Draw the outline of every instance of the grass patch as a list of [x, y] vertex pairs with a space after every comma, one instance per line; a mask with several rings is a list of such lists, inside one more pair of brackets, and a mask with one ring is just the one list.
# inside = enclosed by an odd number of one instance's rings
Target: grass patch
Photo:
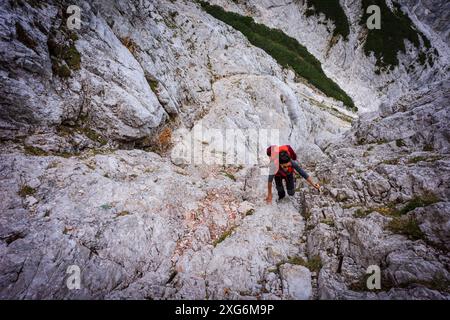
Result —
[[200, 1], [199, 2], [204, 10], [214, 17], [224, 22], [239, 31], [255, 46], [260, 48], [270, 55], [282, 66], [287, 68], [290, 67], [300, 76], [306, 79], [307, 81], [325, 94], [338, 100], [343, 102], [349, 109], [356, 111], [357, 109], [352, 100], [339, 86], [325, 75], [318, 60], [314, 56], [309, 53], [305, 47], [298, 43], [298, 41], [279, 30], [270, 28], [262, 24], [255, 23], [252, 17], [242, 16], [232, 12], [227, 12], [220, 7]]
[[322, 262], [320, 256], [317, 255], [312, 257], [306, 262], [307, 263], [303, 266], [307, 267], [310, 271], [315, 272], [319, 272], [322, 267]]
[[353, 213], [353, 217], [358, 218], [365, 218], [368, 214], [372, 212], [372, 210], [366, 209], [368, 210], [358, 209]]
[[[404, 41], [408, 39], [416, 48], [420, 48], [419, 36], [424, 43], [426, 48], [430, 48], [430, 41], [419, 31], [418, 31], [409, 17], [401, 11], [400, 6], [393, 1], [394, 7], [393, 11], [387, 6], [385, 0], [362, 0], [363, 13], [361, 18], [360, 23], [367, 30], [368, 34], [364, 46], [364, 51], [367, 57], [373, 52], [377, 60], [376, 65], [386, 71], [392, 70], [399, 64], [398, 53], [406, 51]], [[366, 13], [366, 9], [371, 5], [376, 5], [380, 7], [381, 13], [381, 29], [368, 29], [366, 23], [371, 14]]]
[[390, 159], [382, 161], [383, 164], [391, 165], [395, 165], [399, 164], [399, 160], [401, 159], [398, 158], [394, 158], [396, 159]]
[[62, 124], [59, 126], [57, 128], [58, 135], [66, 137], [74, 135], [75, 133], [84, 135], [89, 139], [103, 146], [107, 144], [108, 140], [94, 130], [88, 127], [89, 123], [87, 117], [80, 117], [75, 124]]
[[391, 232], [404, 235], [408, 237], [409, 239], [413, 240], [424, 239], [425, 237], [424, 233], [420, 229], [417, 221], [412, 217], [394, 217], [389, 223], [387, 227]]
[[254, 214], [255, 210], [253, 209], [249, 209], [245, 214], [245, 216], [249, 216]]
[[23, 185], [18, 192], [18, 195], [22, 197], [22, 198], [26, 198], [27, 196], [31, 196], [35, 194], [37, 190], [27, 185]]
[[[49, 34], [47, 42], [47, 47], [52, 63], [52, 70], [54, 74], [62, 78], [67, 78], [71, 76], [73, 71], [77, 71], [81, 69], [81, 55], [74, 44], [79, 38], [77, 34], [73, 31], [68, 29], [64, 20], [68, 17], [63, 17], [61, 25], [57, 28], [53, 28]], [[63, 15], [65, 14], [63, 10]]]
[[306, 261], [303, 259], [299, 257], [288, 257], [288, 260], [277, 263], [276, 267], [279, 272], [279, 267], [284, 264], [287, 263], [295, 265], [299, 265], [303, 266], [307, 268], [312, 272], [319, 272], [322, 267], [322, 262], [320, 258], [321, 257], [317, 255], [312, 257]]
[[321, 223], [325, 224], [331, 227], [335, 227], [335, 223], [333, 219], [329, 218], [325, 218], [327, 219], [321, 219], [320, 222]]
[[99, 143], [103, 146], [107, 144], [107, 140], [95, 131], [89, 128], [85, 127], [80, 129], [82, 130], [81, 131], [91, 140]]
[[333, 21], [335, 28], [333, 34], [333, 36], [341, 35], [346, 41], [350, 32], [349, 23], [346, 15], [343, 9], [340, 4], [339, 0], [329, 0], [325, 1], [321, 0], [306, 0], [309, 9], [305, 12], [307, 17], [314, 15], [319, 16], [320, 12], [324, 14], [327, 20]]
[[68, 66], [71, 70], [79, 70], [80, 68], [81, 60], [81, 56], [77, 49], [76, 49], [75, 45], [71, 45], [71, 46], [65, 49], [63, 57], [66, 62]]
[[220, 237], [213, 242], [213, 246], [215, 247], [220, 243], [222, 242], [231, 235], [235, 228], [236, 227], [231, 227], [231, 228], [222, 233]]
[[24, 147], [24, 153], [28, 155], [37, 156], [47, 156], [50, 154], [44, 150], [37, 147], [26, 145]]
[[383, 207], [375, 207], [364, 209], [357, 209], [353, 215], [356, 218], [363, 218], [372, 212], [377, 212], [385, 216], [395, 217], [399, 218], [405, 215], [409, 212], [417, 208], [421, 207], [425, 207], [440, 201], [441, 200], [432, 193], [414, 197], [403, 205], [400, 209], [396, 209], [396, 202], [390, 203]]
[[414, 157], [408, 160], [408, 164], [418, 163], [419, 162], [428, 160], [427, 159], [427, 157], [421, 156], [418, 156]]
[[402, 147], [406, 146], [405, 141], [404, 143], [403, 139], [397, 139], [396, 142], [396, 146], [398, 147]]
[[156, 94], [158, 94], [158, 89], [157, 91], [158, 85], [158, 81], [155, 79], [147, 75], [145, 77], [152, 91]]
[[428, 195], [418, 196], [409, 201], [400, 211], [399, 209], [399, 215], [403, 215], [417, 208], [421, 207], [425, 207], [432, 204], [439, 202], [440, 200], [438, 197], [432, 194], [426, 194]]
[[232, 174], [228, 172], [224, 171], [222, 173], [227, 177], [232, 180], [235, 181], [236, 181], [236, 177]]

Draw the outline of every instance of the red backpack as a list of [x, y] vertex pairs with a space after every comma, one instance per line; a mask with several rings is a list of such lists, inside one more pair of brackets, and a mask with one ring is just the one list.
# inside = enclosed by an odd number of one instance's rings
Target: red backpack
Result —
[[297, 160], [297, 156], [293, 149], [292, 149], [290, 145], [285, 145], [279, 146], [273, 145], [269, 147], [268, 147], [266, 153], [267, 151], [267, 155], [273, 159], [279, 155], [282, 151], [286, 151], [292, 160]]
[[[273, 145], [269, 147], [268, 147], [266, 152], [267, 154], [271, 159], [277, 168], [279, 168], [279, 162], [278, 155], [283, 151], [287, 152], [289, 156], [292, 160], [296, 160], [297, 156], [293, 149], [292, 149], [290, 145], [284, 145], [279, 147], [274, 145]], [[278, 169], [278, 171], [274, 174], [277, 176], [285, 177], [286, 175], [284, 171]], [[293, 171], [292, 165], [288, 170], [288, 173], [292, 173]]]

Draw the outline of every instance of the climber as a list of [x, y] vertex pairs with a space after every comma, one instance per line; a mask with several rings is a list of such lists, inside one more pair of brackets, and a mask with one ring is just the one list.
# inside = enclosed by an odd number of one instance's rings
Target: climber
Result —
[[266, 200], [268, 204], [272, 204], [272, 185], [274, 178], [279, 199], [285, 198], [285, 192], [283, 184], [284, 179], [286, 182], [287, 192], [291, 197], [295, 192], [295, 187], [294, 168], [308, 183], [308, 184], [320, 191], [320, 186], [318, 183], [314, 184], [311, 178], [304, 170], [300, 168], [299, 163], [296, 161], [297, 155], [289, 145], [284, 145], [280, 147], [270, 146], [267, 150], [267, 154], [271, 159], [269, 176], [268, 181], [268, 194]]

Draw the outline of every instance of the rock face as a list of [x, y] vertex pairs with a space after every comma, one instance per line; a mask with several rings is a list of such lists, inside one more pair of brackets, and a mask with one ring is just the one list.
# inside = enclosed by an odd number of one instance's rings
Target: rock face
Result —
[[[281, 66], [267, 53], [251, 45], [243, 35], [204, 12], [198, 4], [188, 1], [75, 1], [81, 9], [81, 29], [70, 30], [66, 25], [68, 2], [55, 0], [44, 4], [21, 0], [1, 3], [0, 124], [0, 299], [449, 299], [450, 193], [449, 122], [448, 35], [439, 21], [444, 18], [425, 1], [423, 6], [404, 1], [404, 8], [441, 54], [435, 65], [410, 74], [403, 70], [415, 57], [400, 56], [401, 66], [389, 75], [374, 75], [374, 62], [351, 48], [357, 42], [359, 2], [342, 1], [352, 25], [349, 42], [338, 41], [329, 51], [325, 49], [332, 34], [315, 17], [303, 18], [306, 7], [296, 2], [276, 6], [270, 1], [248, 1], [240, 3], [215, 1], [227, 9], [247, 14], [298, 39], [322, 62], [325, 72], [350, 94], [362, 111], [358, 118]], [[299, 155], [301, 166], [324, 186], [320, 194], [298, 179], [296, 195], [267, 205], [264, 200], [267, 187], [265, 148], [271, 144], [291, 144]], [[371, 291], [366, 284], [368, 266], [376, 266], [380, 271], [381, 287]], [[70, 287], [73, 265], [80, 270], [80, 289]]]

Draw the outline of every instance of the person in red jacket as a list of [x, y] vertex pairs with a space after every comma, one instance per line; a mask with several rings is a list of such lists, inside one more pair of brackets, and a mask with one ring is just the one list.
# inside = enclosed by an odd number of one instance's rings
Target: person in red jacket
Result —
[[310, 185], [320, 191], [320, 186], [318, 183], [314, 184], [311, 177], [300, 167], [298, 162], [296, 161], [297, 157], [292, 148], [288, 145], [284, 145], [280, 147], [272, 146], [267, 149], [267, 155], [271, 157], [270, 171], [268, 181], [268, 194], [266, 200], [268, 204], [272, 203], [272, 188], [273, 180], [275, 180], [276, 188], [280, 199], [284, 198], [286, 193], [283, 184], [283, 180], [285, 180], [287, 192], [289, 196], [293, 196], [295, 193], [295, 185], [294, 170], [298, 172], [308, 183]]

